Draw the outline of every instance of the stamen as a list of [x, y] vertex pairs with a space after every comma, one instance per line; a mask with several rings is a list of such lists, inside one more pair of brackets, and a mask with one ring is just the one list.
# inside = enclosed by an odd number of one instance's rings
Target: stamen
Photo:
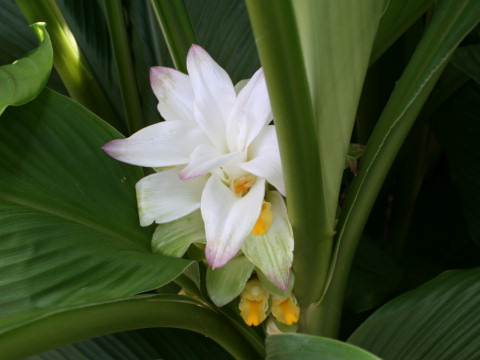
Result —
[[273, 220], [273, 214], [271, 210], [271, 203], [264, 201], [262, 205], [262, 207], [260, 215], [252, 231], [253, 236], [254, 235], [264, 235], [269, 229], [272, 224]]
[[256, 178], [255, 176], [251, 174], [247, 174], [247, 175], [241, 177], [233, 181], [233, 186], [235, 193], [242, 195], [242, 196], [246, 194], [250, 188], [255, 184]]

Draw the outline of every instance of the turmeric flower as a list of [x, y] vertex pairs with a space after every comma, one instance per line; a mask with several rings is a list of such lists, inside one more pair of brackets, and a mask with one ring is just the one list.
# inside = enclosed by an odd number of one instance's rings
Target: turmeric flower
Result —
[[[270, 205], [264, 202], [267, 182], [285, 196], [284, 183], [276, 135], [274, 125], [269, 125], [272, 120], [271, 109], [263, 72], [260, 68], [243, 87], [234, 87], [227, 73], [198, 45], [192, 45], [187, 56], [188, 75], [167, 67], [152, 67], [150, 75], [152, 88], [159, 102], [158, 109], [165, 121], [146, 127], [128, 138], [110, 141], [102, 147], [109, 155], [121, 161], [136, 165], [155, 168], [157, 172], [142, 179], [136, 185], [140, 222], [143, 227], [155, 222], [160, 224], [176, 220], [200, 209], [205, 226], [206, 240], [206, 259], [213, 268], [221, 267], [238, 253], [244, 241], [252, 232], [262, 235], [268, 232], [273, 221]], [[288, 238], [289, 248], [293, 251], [293, 239]]]

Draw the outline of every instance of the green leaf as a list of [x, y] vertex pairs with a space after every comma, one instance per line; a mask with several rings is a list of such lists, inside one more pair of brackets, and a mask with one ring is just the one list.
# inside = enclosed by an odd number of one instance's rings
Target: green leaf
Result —
[[453, 65], [454, 65], [468, 75], [478, 83], [480, 84], [480, 44], [478, 45], [472, 45], [461, 47], [456, 51], [451, 61]]
[[316, 128], [323, 174], [323, 190], [326, 194], [326, 214], [329, 226], [334, 228], [339, 192], [357, 109], [364, 80], [369, 63], [370, 55], [377, 30], [385, 5], [389, 1], [369, 0], [360, 1], [354, 0], [340, 0], [334, 1], [324, 0], [322, 1], [292, 1], [295, 12], [307, 73], [316, 121]]
[[[369, 140], [357, 175], [350, 188], [339, 220], [337, 238], [338, 255], [330, 286], [323, 304], [325, 316], [335, 316], [340, 313], [339, 309], [343, 303], [346, 280], [355, 252], [358, 241], [376, 197], [388, 172], [417, 116], [457, 46], [466, 35], [473, 29], [480, 19], [480, 2], [473, 0], [462, 0], [453, 2], [446, 0], [438, 2], [438, 7], [425, 33], [402, 76], [398, 82]], [[335, 321], [324, 319], [324, 324]]]
[[16, 0], [17, 5], [19, 6], [29, 23], [40, 22], [47, 22], [49, 34], [51, 37], [54, 54], [54, 65], [71, 97], [110, 123], [121, 129], [121, 125], [111, 106], [108, 102], [96, 79], [93, 75], [86, 60], [68, 26], [63, 15], [54, 0], [40, 0], [36, 1], [20, 0]]
[[389, 0], [386, 10], [381, 19], [371, 54], [370, 63], [374, 62], [411, 26], [436, 2], [433, 0]]
[[315, 336], [300, 334], [282, 334], [269, 336], [266, 341], [267, 360], [315, 360], [319, 359], [326, 360], [379, 360], [379, 358], [358, 347], [336, 340]]
[[232, 0], [228, 1], [220, 0], [186, 0], [185, 4], [199, 44], [206, 49], [215, 60], [219, 64], [225, 69], [230, 76], [234, 84], [243, 79], [250, 78], [260, 65], [250, 23], [245, 6], [244, 0]]
[[381, 250], [367, 239], [362, 239], [359, 245], [348, 281], [345, 297], [345, 307], [352, 312], [358, 313], [364, 311], [372, 309], [383, 303], [393, 292], [400, 283], [402, 273], [398, 265]]
[[198, 210], [175, 221], [158, 225], [152, 237], [152, 248], [153, 252], [174, 257], [182, 257], [188, 249], [191, 244], [195, 242], [205, 244], [206, 242], [204, 223], [199, 210]]
[[219, 307], [224, 306], [235, 298], [240, 295], [252, 273], [254, 266], [245, 256], [241, 255], [229, 261], [229, 262], [222, 267], [214, 270], [210, 267], [208, 267], [206, 279], [206, 284], [208, 293], [213, 302]]
[[32, 27], [40, 41], [40, 45], [27, 56], [9, 65], [0, 66], [0, 116], [8, 105], [21, 105], [34, 99], [41, 91], [48, 80], [53, 63], [53, 51], [49, 36], [45, 29], [45, 23], [39, 23], [32, 25]]
[[478, 141], [480, 134], [480, 124], [479, 120], [480, 114], [480, 85], [472, 82], [462, 88], [456, 93], [432, 116], [431, 121], [435, 135], [444, 149], [448, 158], [452, 181], [462, 199], [463, 207], [468, 223], [468, 228], [477, 245], [480, 245], [480, 145]]
[[230, 355], [211, 339], [191, 331], [176, 329], [159, 328], [157, 329], [145, 329], [109, 335], [87, 340], [34, 356], [28, 358], [25, 360], [137, 360], [158, 359], [181, 360], [187, 359], [192, 360], [233, 359]]
[[480, 335], [480, 269], [446, 272], [415, 290], [400, 296], [379, 309], [358, 328], [349, 339], [351, 343], [364, 348], [386, 359], [405, 359], [414, 360], [418, 359], [455, 360], [476, 358], [480, 350], [480, 344], [476, 340]]
[[0, 12], [2, 21], [0, 21], [0, 45], [2, 50], [0, 53], [0, 64], [10, 63], [17, 59], [22, 57], [26, 53], [38, 45], [38, 39], [28, 26], [28, 23], [19, 9], [13, 0], [5, 0], [0, 3]]
[[183, 0], [162, 1], [156, 0], [151, 0], [150, 2], [162, 31], [163, 35], [168, 47], [170, 55], [175, 65], [175, 69], [187, 74], [186, 59], [190, 46], [197, 43], [194, 31], [187, 11]]
[[2, 224], [0, 230], [0, 314], [4, 315], [38, 308], [81, 303], [91, 300], [111, 299], [154, 289], [174, 279], [189, 265], [189, 261], [161, 256], [150, 251], [150, 230], [139, 227], [134, 186], [142, 175], [140, 169], [123, 164], [108, 157], [101, 149], [104, 143], [121, 135], [75, 102], [46, 89], [36, 100], [19, 108], [7, 108], [0, 123], [1, 142], [0, 147], [0, 220]]
[[236, 358], [246, 360], [259, 357], [254, 347], [246, 341], [225, 317], [201, 303], [186, 296], [174, 295], [147, 295], [70, 307], [39, 311], [28, 314], [23, 314], [0, 321], [0, 352], [5, 360], [23, 358], [30, 355], [50, 349], [86, 339], [111, 333], [141, 328], [164, 327], [177, 327], [197, 332], [209, 337], [218, 343]]
[[[38, 39], [28, 26], [28, 23], [18, 7], [13, 0], [5, 0], [0, 2], [0, 50], [0, 64], [7, 64], [24, 56], [27, 52], [36, 47], [38, 43]], [[62, 93], [67, 93], [57, 73], [52, 71], [51, 76], [47, 84], [48, 87]]]
[[[103, 91], [105, 93], [117, 114], [125, 123], [125, 115], [123, 111], [123, 101], [120, 94], [120, 85], [111, 45], [110, 37], [105, 17], [105, 12], [102, 8], [104, 1], [77, 1], [57, 0], [59, 5], [83, 53]], [[156, 22], [151, 8], [147, 1], [129, 1], [123, 3], [125, 20], [128, 24], [128, 38], [135, 77], [141, 100], [142, 121], [148, 125], [158, 122], [161, 118], [156, 108], [158, 101], [154, 95], [150, 85], [149, 72], [150, 67], [158, 65], [171, 66], [169, 54], [159, 28]]]
[[115, 65], [114, 64], [109, 34], [104, 14], [99, 1], [78, 1], [56, 0], [57, 5], [65, 19], [75, 40], [84, 56], [84, 59], [115, 114], [115, 116], [122, 120], [123, 128], [116, 128], [120, 131], [126, 129], [122, 102]]

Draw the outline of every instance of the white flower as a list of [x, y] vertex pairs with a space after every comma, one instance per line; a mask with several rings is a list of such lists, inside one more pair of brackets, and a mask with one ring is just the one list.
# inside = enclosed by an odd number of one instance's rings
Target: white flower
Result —
[[[238, 253], [244, 241], [251, 233], [258, 221], [270, 216], [260, 217], [262, 210], [269, 211], [270, 207], [264, 205], [266, 182], [272, 185], [285, 196], [284, 184], [276, 135], [274, 126], [268, 124], [272, 121], [271, 109], [263, 72], [260, 68], [237, 94], [228, 74], [200, 46], [192, 45], [187, 56], [188, 75], [167, 67], [153, 67], [150, 72], [152, 88], [159, 101], [158, 110], [166, 121], [144, 128], [126, 139], [114, 140], [104, 145], [104, 149], [110, 156], [127, 163], [146, 167], [165, 168], [139, 181], [136, 186], [141, 226], [174, 221], [200, 208], [206, 231], [206, 259], [213, 268], [221, 267]], [[268, 224], [258, 227], [267, 231], [272, 222], [271, 215]]]

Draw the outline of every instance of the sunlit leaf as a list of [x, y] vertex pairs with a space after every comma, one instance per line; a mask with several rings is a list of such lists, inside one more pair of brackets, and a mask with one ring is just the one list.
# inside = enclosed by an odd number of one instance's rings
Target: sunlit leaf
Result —
[[20, 105], [32, 100], [40, 93], [48, 80], [53, 63], [53, 53], [49, 35], [45, 30], [45, 24], [39, 23], [32, 26], [40, 41], [40, 45], [25, 57], [9, 65], [4, 65], [0, 67], [0, 116], [8, 105]]

